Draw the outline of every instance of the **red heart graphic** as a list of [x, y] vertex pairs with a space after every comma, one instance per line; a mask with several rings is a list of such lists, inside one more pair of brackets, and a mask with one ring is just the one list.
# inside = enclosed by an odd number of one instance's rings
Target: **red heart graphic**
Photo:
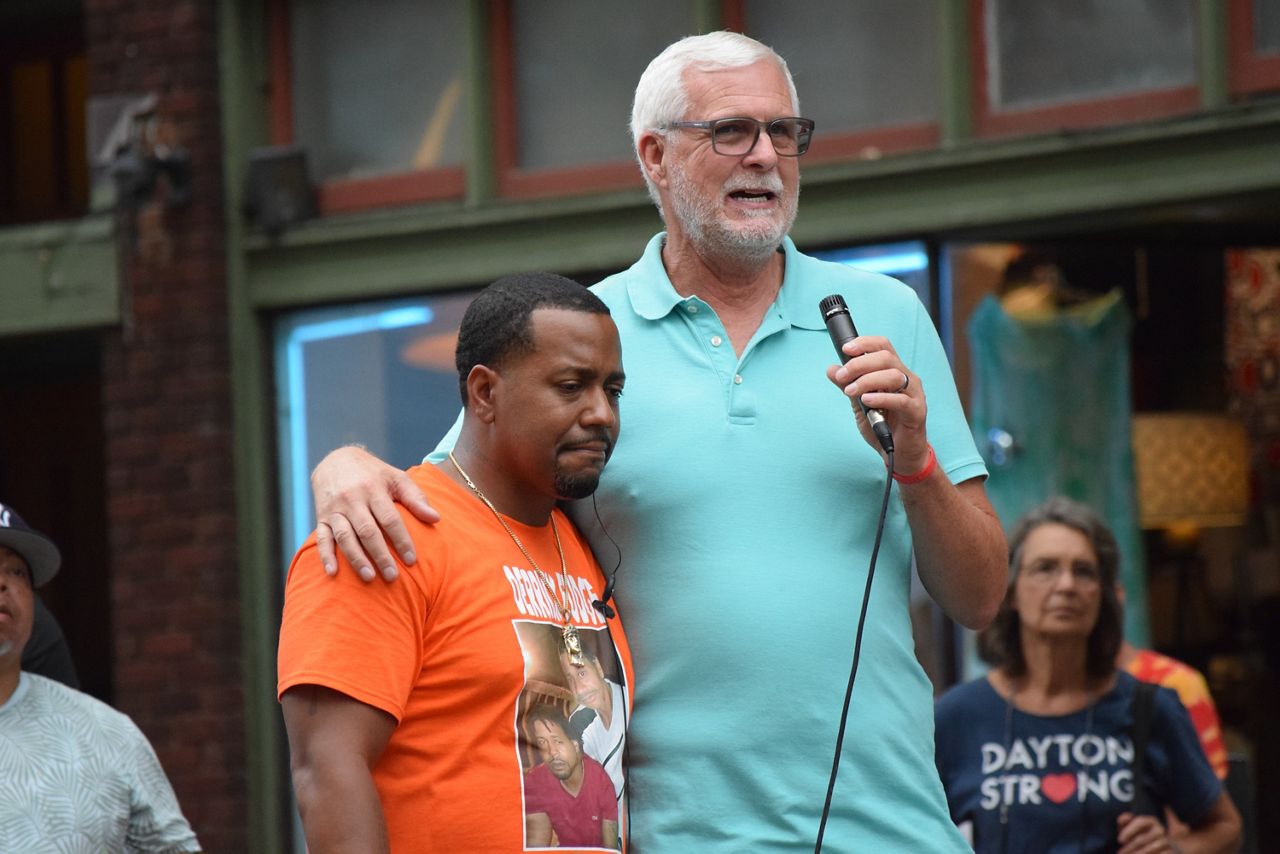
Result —
[[1061, 804], [1067, 800], [1076, 792], [1076, 778], [1074, 774], [1068, 773], [1045, 775], [1041, 780], [1041, 792], [1052, 802]]

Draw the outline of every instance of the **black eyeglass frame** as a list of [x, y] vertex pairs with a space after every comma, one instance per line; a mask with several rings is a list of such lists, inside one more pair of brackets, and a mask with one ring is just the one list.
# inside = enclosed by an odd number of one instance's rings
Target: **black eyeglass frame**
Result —
[[[664, 127], [670, 129], [695, 129], [708, 130], [714, 153], [726, 156], [741, 157], [751, 152], [758, 142], [761, 129], [767, 130], [779, 122], [798, 122], [800, 130], [796, 135], [797, 149], [795, 153], [786, 153], [774, 150], [779, 156], [798, 157], [806, 153], [810, 145], [815, 124], [813, 120], [801, 117], [790, 116], [764, 121], [742, 116], [734, 116], [710, 120], [669, 122]], [[754, 126], [755, 131], [750, 144], [743, 151], [732, 154], [720, 151], [716, 141], [716, 126], [729, 123], [748, 123]], [[771, 141], [774, 135], [770, 132]]]

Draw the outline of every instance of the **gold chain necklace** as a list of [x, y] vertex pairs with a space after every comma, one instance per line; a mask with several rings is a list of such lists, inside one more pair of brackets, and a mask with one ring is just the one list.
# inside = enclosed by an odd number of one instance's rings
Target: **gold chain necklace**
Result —
[[[557, 595], [554, 584], [546, 572], [539, 567], [530, 553], [493, 504], [472, 480], [450, 450], [448, 458], [468, 486], [493, 514], [530, 564], [541, 580], [550, 598], [559, 608], [562, 620], [562, 638], [571, 666], [585, 666], [578, 629], [571, 621], [569, 610], [562, 597]], [[551, 526], [561, 566], [561, 578], [567, 578], [567, 563], [553, 513], [551, 517]]]

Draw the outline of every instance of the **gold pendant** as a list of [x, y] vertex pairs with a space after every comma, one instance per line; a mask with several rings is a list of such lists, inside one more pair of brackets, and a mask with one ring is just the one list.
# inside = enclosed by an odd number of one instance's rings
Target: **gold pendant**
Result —
[[576, 626], [568, 624], [563, 627], [562, 636], [567, 654], [571, 665], [576, 667], [585, 666], [579, 635]]

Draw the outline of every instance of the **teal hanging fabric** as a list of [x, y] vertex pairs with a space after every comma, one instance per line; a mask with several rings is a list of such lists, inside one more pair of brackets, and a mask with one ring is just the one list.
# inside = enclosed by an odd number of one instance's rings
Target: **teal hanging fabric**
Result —
[[1119, 543], [1121, 555], [1120, 577], [1127, 593], [1125, 632], [1128, 640], [1143, 647], [1149, 642], [1144, 558], [1133, 474], [1129, 348], [1130, 318], [1118, 291], [1079, 305], [1014, 318], [993, 295], [983, 299], [967, 323], [972, 357], [971, 427], [991, 473], [985, 488], [1007, 531], [1020, 515], [1049, 496], [1061, 494], [1090, 505], [1109, 524]]

